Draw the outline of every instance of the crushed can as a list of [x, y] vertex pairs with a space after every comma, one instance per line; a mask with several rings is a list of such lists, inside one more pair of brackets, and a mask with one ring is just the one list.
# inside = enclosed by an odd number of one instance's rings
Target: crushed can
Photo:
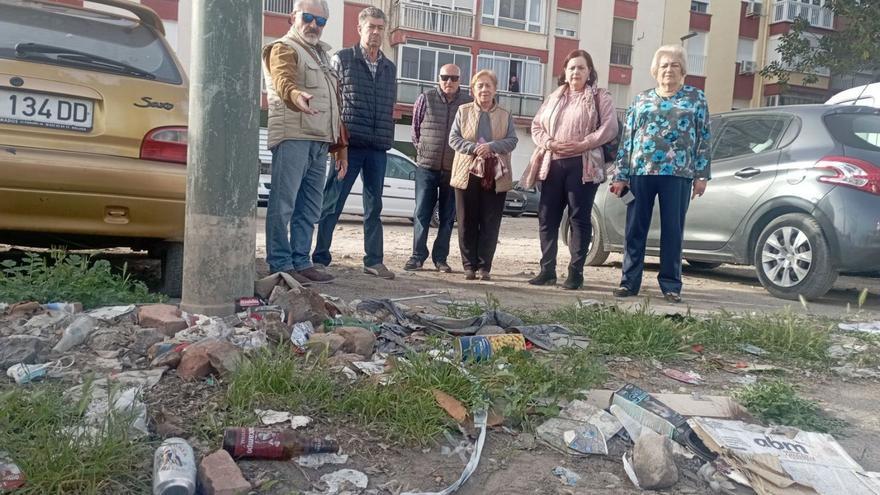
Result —
[[458, 338], [455, 343], [456, 353], [464, 360], [471, 359], [476, 361], [480, 361], [488, 359], [501, 348], [510, 348], [516, 350], [526, 350], [525, 339], [522, 334], [509, 333], [511, 334], [505, 334], [463, 336]]
[[153, 495], [194, 495], [196, 488], [196, 479], [197, 471], [194, 453], [192, 448], [183, 438], [167, 438], [156, 450], [154, 456], [153, 483]]

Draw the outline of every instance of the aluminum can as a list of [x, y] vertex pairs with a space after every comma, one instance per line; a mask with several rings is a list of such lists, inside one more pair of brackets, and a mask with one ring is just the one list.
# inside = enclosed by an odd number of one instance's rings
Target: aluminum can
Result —
[[461, 359], [472, 359], [478, 361], [488, 359], [501, 348], [511, 348], [517, 350], [525, 350], [525, 340], [522, 334], [495, 334], [493, 335], [485, 335], [463, 336], [458, 338], [456, 342], [456, 349]]
[[153, 495], [194, 495], [196, 488], [196, 477], [197, 471], [193, 449], [183, 438], [167, 438], [156, 450], [154, 456], [153, 483]]

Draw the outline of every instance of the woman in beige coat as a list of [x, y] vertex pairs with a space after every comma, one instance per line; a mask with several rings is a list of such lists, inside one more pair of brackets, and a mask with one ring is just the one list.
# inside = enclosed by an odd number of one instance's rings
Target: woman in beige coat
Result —
[[497, 81], [496, 75], [491, 70], [481, 70], [474, 75], [471, 81], [471, 90], [475, 102], [460, 106], [450, 133], [449, 144], [455, 152], [450, 186], [456, 189], [456, 202], [459, 244], [466, 280], [475, 280], [478, 274], [482, 280], [489, 280], [492, 263], [497, 243], [506, 194], [512, 187], [510, 156], [518, 141], [510, 112], [498, 106], [495, 100]]

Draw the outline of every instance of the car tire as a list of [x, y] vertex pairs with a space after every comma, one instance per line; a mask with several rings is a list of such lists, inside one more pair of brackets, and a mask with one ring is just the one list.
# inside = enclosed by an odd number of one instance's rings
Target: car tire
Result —
[[838, 275], [831, 257], [829, 248], [819, 223], [813, 218], [803, 213], [791, 213], [780, 216], [768, 224], [758, 237], [754, 251], [754, 265], [759, 279], [763, 287], [773, 295], [783, 299], [796, 300], [801, 296], [808, 300], [818, 298], [826, 294], [833, 285]]
[[434, 209], [433, 209], [431, 218], [430, 225], [433, 228], [438, 228], [440, 224], [439, 215], [439, 205], [435, 205]]
[[600, 220], [594, 210], [591, 215], [592, 237], [589, 245], [585, 264], [588, 266], [600, 266], [606, 261], [611, 253], [604, 248], [604, 243], [603, 234]]
[[523, 212], [517, 212], [508, 214], [510, 216], [516, 218], [521, 217], [523, 214]]
[[[590, 266], [598, 266], [603, 264], [609, 256], [610, 252], [604, 249], [604, 243], [600, 220], [594, 210], [591, 215], [592, 236], [586, 257], [585, 265]], [[571, 232], [570, 220], [568, 216], [568, 209], [565, 210], [560, 227], [560, 238], [565, 245], [569, 245]]]
[[724, 263], [719, 262], [713, 262], [701, 261], [686, 259], [689, 267], [694, 270], [701, 270], [706, 271], [716, 269]]
[[172, 298], [181, 298], [182, 290], [183, 258], [184, 244], [181, 242], [163, 242], [157, 248], [155, 252], [161, 263], [161, 278], [159, 291]]

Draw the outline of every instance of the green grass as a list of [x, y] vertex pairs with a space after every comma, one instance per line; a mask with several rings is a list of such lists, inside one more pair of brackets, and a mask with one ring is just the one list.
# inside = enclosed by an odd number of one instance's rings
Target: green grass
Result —
[[430, 357], [427, 353], [412, 354], [396, 361], [393, 369], [387, 373], [391, 384], [383, 385], [372, 379], [362, 378], [351, 384], [342, 374], [331, 371], [321, 358], [297, 356], [284, 347], [260, 352], [242, 366], [230, 381], [225, 410], [208, 412], [197, 428], [203, 436], [210, 438], [219, 434], [225, 424], [254, 424], [253, 410], [257, 408], [275, 408], [328, 418], [338, 418], [395, 441], [422, 444], [429, 442], [455, 423], [436, 402], [432, 390], [438, 389], [456, 398], [470, 411], [495, 403], [502, 405], [502, 412], [514, 424], [530, 423], [534, 415], [540, 416], [556, 412], [553, 408], [541, 408], [544, 400], [554, 403], [559, 399], [572, 397], [576, 390], [594, 387], [603, 377], [603, 371], [592, 356], [585, 352], [566, 352], [542, 359], [528, 352], [506, 352], [491, 361], [462, 363], [466, 372], [451, 362]]
[[692, 345], [702, 344], [708, 353], [738, 352], [740, 344], [752, 344], [768, 351], [766, 359], [813, 366], [823, 365], [828, 362], [826, 352], [830, 344], [830, 333], [833, 325], [826, 321], [798, 315], [790, 311], [772, 314], [740, 315], [717, 313], [705, 318], [696, 318], [692, 316], [670, 317], [651, 313], [646, 305], [633, 313], [606, 306], [584, 308], [571, 304], [548, 312], [520, 315], [529, 323], [555, 322], [566, 326], [573, 331], [592, 338], [594, 352], [605, 355], [621, 355], [645, 358], [669, 359], [682, 352], [688, 352]]
[[152, 460], [151, 448], [147, 443], [130, 439], [127, 428], [130, 418], [111, 414], [102, 426], [106, 434], [93, 438], [64, 428], [77, 425], [86, 405], [67, 402], [62, 398], [63, 388], [47, 384], [36, 384], [31, 386], [0, 390], [0, 450], [8, 452], [9, 456], [25, 473], [28, 482], [15, 494], [113, 494], [149, 492]]
[[796, 427], [803, 430], [827, 433], [839, 431], [845, 426], [845, 422], [825, 416], [816, 404], [797, 395], [797, 391], [793, 385], [780, 381], [758, 383], [744, 387], [735, 393], [735, 398], [755, 416], [766, 423]]
[[164, 296], [151, 294], [144, 283], [132, 279], [123, 267], [122, 273], [115, 273], [107, 260], [92, 261], [89, 257], [68, 254], [63, 251], [56, 250], [51, 252], [48, 259], [38, 253], [28, 253], [20, 264], [13, 260], [4, 260], [0, 265], [3, 274], [0, 278], [0, 301], [12, 302], [23, 301], [35, 301], [43, 303], [56, 301], [67, 302], [81, 302], [86, 309], [100, 306], [161, 301]]

